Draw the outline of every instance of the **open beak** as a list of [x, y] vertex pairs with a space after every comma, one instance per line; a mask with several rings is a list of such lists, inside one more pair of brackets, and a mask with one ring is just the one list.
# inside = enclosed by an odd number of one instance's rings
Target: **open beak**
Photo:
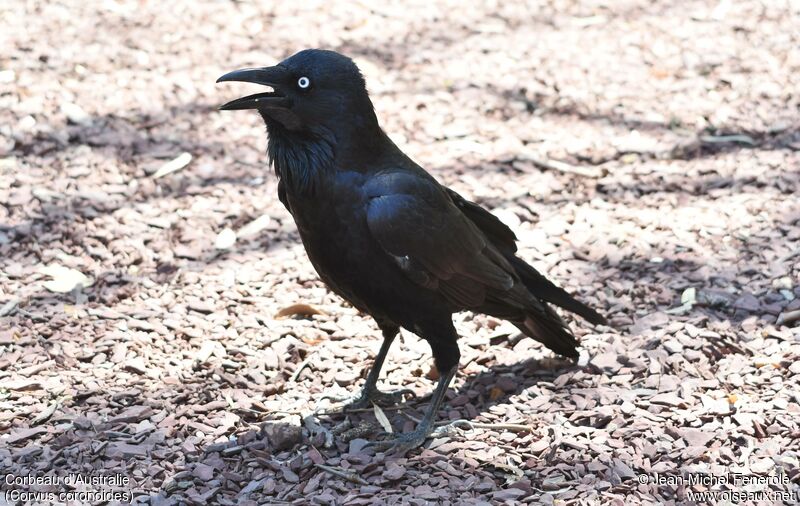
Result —
[[231, 101], [221, 106], [220, 110], [268, 109], [282, 109], [289, 108], [292, 104], [292, 100], [281, 93], [281, 89], [289, 85], [290, 77], [288, 70], [280, 65], [271, 67], [240, 69], [226, 74], [217, 79], [217, 83], [226, 81], [249, 82], [272, 87], [274, 91], [251, 95]]

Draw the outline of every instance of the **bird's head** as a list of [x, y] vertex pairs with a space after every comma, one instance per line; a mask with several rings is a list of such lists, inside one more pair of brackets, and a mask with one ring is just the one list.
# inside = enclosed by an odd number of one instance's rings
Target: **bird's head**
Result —
[[366, 90], [364, 78], [355, 63], [350, 58], [333, 51], [308, 48], [274, 66], [236, 70], [220, 77], [217, 82], [229, 81], [248, 82], [269, 86], [273, 91], [246, 96], [229, 102], [220, 107], [221, 110], [255, 109], [259, 111], [270, 127], [273, 121], [292, 131], [313, 130], [321, 126], [333, 130], [347, 119], [349, 123], [375, 119], [374, 111]]

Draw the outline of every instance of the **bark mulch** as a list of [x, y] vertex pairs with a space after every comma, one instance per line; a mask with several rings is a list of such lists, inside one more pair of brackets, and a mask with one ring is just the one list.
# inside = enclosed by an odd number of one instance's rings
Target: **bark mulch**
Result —
[[[0, 5], [4, 35], [0, 40], [0, 475], [41, 477], [57, 472], [127, 477], [127, 485], [78, 485], [77, 490], [121, 490], [148, 504], [694, 504], [694, 492], [730, 490], [800, 495], [800, 93], [800, 12], [796, 3], [744, 1], [510, 2], [489, 7], [482, 2], [305, 3], [304, 2], [6, 2]], [[609, 317], [613, 329], [570, 320], [585, 350], [578, 365], [555, 357], [502, 321], [466, 313], [455, 316], [462, 347], [461, 369], [440, 412], [441, 428], [421, 450], [396, 459], [363, 446], [381, 430], [411, 431], [433, 386], [430, 351], [417, 337], [404, 332], [389, 355], [381, 386], [413, 389], [419, 396], [396, 408], [336, 415], [331, 397], [357, 393], [381, 341], [374, 323], [327, 292], [307, 260], [291, 219], [276, 198], [276, 180], [266, 165], [264, 128], [256, 114], [216, 112], [217, 105], [253, 88], [245, 85], [215, 86], [216, 77], [237, 67], [272, 64], [303, 48], [320, 46], [350, 54], [363, 67], [382, 125], [405, 150], [443, 182], [495, 212], [519, 234], [520, 256]], [[694, 485], [666, 479], [693, 473], [786, 478], [776, 483]], [[64, 484], [10, 484], [4, 479], [0, 491], [63, 492]]]

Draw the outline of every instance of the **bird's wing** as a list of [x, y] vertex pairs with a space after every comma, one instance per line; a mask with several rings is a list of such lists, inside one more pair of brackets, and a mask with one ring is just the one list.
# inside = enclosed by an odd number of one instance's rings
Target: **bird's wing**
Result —
[[368, 198], [367, 221], [370, 232], [383, 249], [393, 257], [403, 271], [413, 280], [430, 288], [437, 289], [448, 300], [460, 307], [476, 307], [483, 304], [487, 291], [506, 291], [511, 289], [517, 279], [514, 269], [474, 223], [464, 215], [447, 191], [433, 179], [413, 172], [399, 170], [381, 172], [371, 178], [365, 186]]
[[448, 188], [445, 188], [452, 201], [463, 213], [468, 218], [484, 233], [494, 246], [504, 252], [515, 253], [517, 250], [516, 244], [517, 238], [514, 232], [494, 215], [479, 205], [471, 201], [465, 199], [456, 192]]
[[476, 204], [465, 199], [452, 190], [445, 188], [453, 202], [485, 235], [496, 248], [503, 253], [505, 258], [511, 263], [522, 282], [537, 299], [550, 302], [579, 315], [594, 324], [606, 324], [605, 318], [555, 285], [523, 260], [515, 256], [517, 239], [513, 231], [487, 210]]

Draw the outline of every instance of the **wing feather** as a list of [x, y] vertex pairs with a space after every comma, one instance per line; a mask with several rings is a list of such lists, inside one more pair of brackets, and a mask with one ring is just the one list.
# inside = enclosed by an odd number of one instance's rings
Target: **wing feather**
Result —
[[[509, 290], [517, 279], [513, 268], [488, 240], [478, 227], [462, 213], [443, 188], [433, 180], [411, 173], [397, 171], [380, 173], [372, 178], [365, 188], [370, 199], [367, 210], [368, 227], [374, 238], [387, 253], [397, 258], [409, 258], [398, 265], [407, 270], [422, 269], [439, 280], [437, 289], [449, 300], [459, 307], [477, 307], [485, 300], [486, 290]], [[423, 279], [418, 273], [408, 272], [411, 278]]]

